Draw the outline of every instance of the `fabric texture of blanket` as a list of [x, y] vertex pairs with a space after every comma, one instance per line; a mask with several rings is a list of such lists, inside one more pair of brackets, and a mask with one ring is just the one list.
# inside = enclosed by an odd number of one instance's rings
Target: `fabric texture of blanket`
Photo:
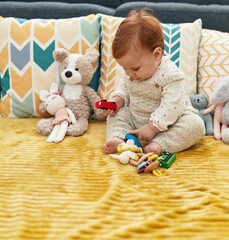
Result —
[[212, 136], [206, 136], [197, 144], [186, 151], [177, 154], [177, 159], [169, 169], [159, 169], [164, 174], [161, 178], [148, 173], [137, 174], [137, 169], [129, 165], [123, 165], [103, 153], [103, 146], [105, 139], [105, 122], [90, 121], [88, 133], [80, 137], [66, 137], [61, 143], [49, 144], [45, 143], [46, 137], [39, 135], [36, 131], [36, 125], [39, 119], [0, 119], [0, 223], [0, 239], [47, 239], [51, 240], [78, 239], [137, 239], [225, 239], [229, 239], [229, 146], [220, 141], [216, 141]]

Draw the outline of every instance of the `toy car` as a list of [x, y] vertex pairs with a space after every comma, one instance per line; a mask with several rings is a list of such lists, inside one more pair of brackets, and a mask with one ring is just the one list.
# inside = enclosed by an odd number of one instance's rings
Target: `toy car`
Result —
[[176, 155], [171, 153], [167, 151], [164, 151], [162, 155], [162, 161], [160, 161], [160, 167], [168, 169], [175, 160], [176, 159]]
[[118, 110], [117, 109], [117, 104], [114, 102], [108, 102], [107, 100], [103, 99], [100, 101], [96, 102], [95, 107], [101, 109], [106, 109], [104, 110], [110, 109], [114, 111]]

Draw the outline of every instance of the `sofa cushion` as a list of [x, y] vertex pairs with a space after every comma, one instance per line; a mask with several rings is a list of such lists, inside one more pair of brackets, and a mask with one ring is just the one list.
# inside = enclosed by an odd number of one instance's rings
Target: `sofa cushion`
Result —
[[[165, 41], [165, 48], [164, 55], [170, 55], [171, 59], [174, 61], [184, 74], [187, 87], [187, 93], [190, 95], [196, 92], [196, 82], [198, 49], [201, 32], [201, 20], [199, 19], [192, 23], [176, 24], [166, 24], [162, 23], [163, 30]], [[123, 77], [124, 71], [116, 62], [112, 56], [112, 52], [111, 45], [115, 35], [117, 29], [119, 25], [124, 18], [121, 18], [104, 15], [100, 15], [101, 37], [101, 72], [99, 89], [98, 91], [101, 97], [108, 99], [110, 94], [114, 91], [115, 87], [119, 84], [119, 79]]]
[[200, 43], [198, 61], [198, 92], [204, 94], [208, 99], [212, 95], [214, 87], [214, 83], [216, 79], [221, 79], [221, 78], [229, 75], [229, 33], [225, 32], [216, 31], [207, 29], [203, 29]]
[[[56, 82], [60, 84], [59, 74], [57, 65], [54, 61], [52, 54], [53, 50], [57, 47], [61, 47], [65, 48], [70, 52], [77, 52], [85, 54], [86, 48], [93, 47], [99, 50], [99, 21], [97, 15], [90, 15], [84, 17], [67, 19], [49, 20], [39, 19], [29, 20], [14, 18], [0, 18], [0, 80], [2, 89], [0, 107], [0, 112], [3, 117], [17, 117], [44, 116], [38, 109], [40, 104], [39, 95], [40, 90], [45, 89], [49, 89], [51, 83]], [[94, 75], [92, 80], [90, 86], [96, 90], [98, 86], [99, 72], [98, 63], [94, 65]]]

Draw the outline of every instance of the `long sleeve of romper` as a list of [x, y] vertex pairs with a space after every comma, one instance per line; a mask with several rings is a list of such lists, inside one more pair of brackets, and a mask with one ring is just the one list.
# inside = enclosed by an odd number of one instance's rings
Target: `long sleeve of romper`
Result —
[[168, 126], [173, 124], [183, 113], [185, 108], [186, 108], [185, 93], [184, 83], [183, 80], [178, 80], [176, 81], [168, 84], [163, 87], [162, 96], [160, 105], [151, 115], [150, 119], [153, 123], [155, 127], [157, 127], [160, 131], [164, 131], [168, 129]]
[[[169, 126], [175, 123], [177, 119], [181, 116], [189, 104], [189, 99], [185, 91], [185, 84], [183, 75], [178, 68], [172, 66], [173, 71], [169, 71], [167, 68], [164, 74], [163, 68], [161, 71], [163, 72], [161, 82], [162, 91], [161, 96], [161, 100], [160, 104], [151, 115], [150, 118], [156, 128], [157, 127], [161, 132], [167, 130]], [[165, 66], [170, 68], [171, 66]]]

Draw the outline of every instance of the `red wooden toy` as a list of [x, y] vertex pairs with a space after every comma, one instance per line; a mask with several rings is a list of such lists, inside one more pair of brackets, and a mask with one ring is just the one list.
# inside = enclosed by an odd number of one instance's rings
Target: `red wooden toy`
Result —
[[104, 110], [110, 109], [114, 111], [118, 110], [117, 109], [117, 104], [114, 102], [108, 102], [107, 100], [103, 99], [100, 101], [96, 102], [95, 107], [101, 109], [106, 109]]

